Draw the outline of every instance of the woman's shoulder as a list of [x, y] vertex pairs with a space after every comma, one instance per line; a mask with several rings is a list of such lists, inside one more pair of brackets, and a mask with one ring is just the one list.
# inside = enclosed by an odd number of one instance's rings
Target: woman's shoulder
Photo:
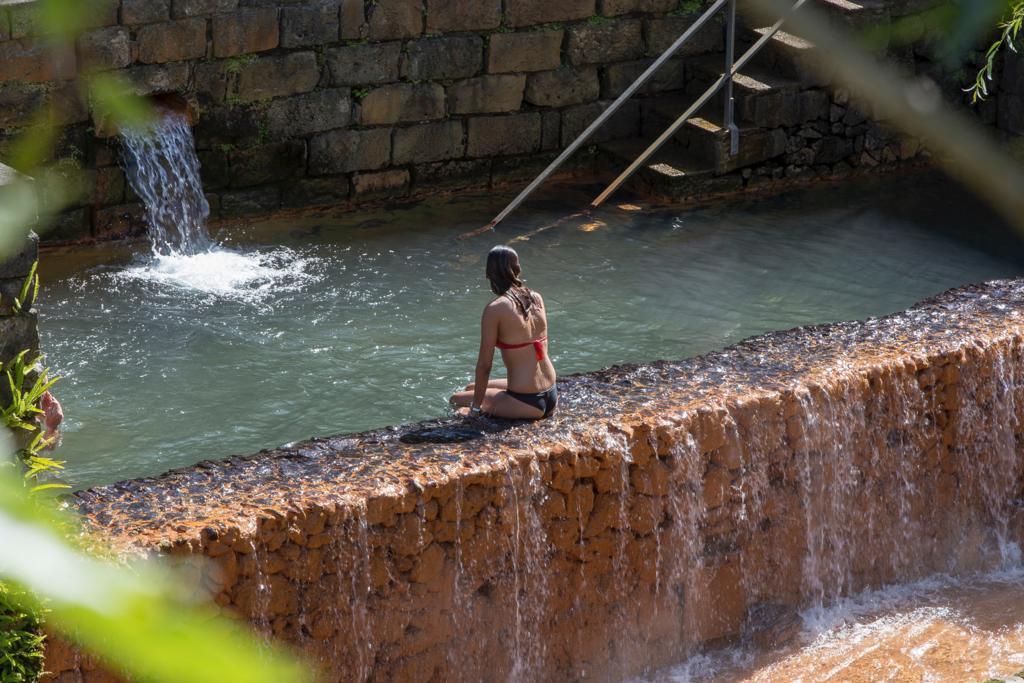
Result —
[[498, 296], [490, 301], [485, 307], [484, 312], [487, 313], [499, 313], [513, 307], [514, 305], [506, 296]]

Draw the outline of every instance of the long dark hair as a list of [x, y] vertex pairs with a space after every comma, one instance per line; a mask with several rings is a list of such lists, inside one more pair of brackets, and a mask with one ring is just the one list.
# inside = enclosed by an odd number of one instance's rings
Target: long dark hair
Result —
[[528, 318], [535, 305], [535, 300], [531, 291], [525, 286], [521, 276], [521, 268], [517, 251], [507, 246], [499, 245], [491, 248], [487, 259], [486, 274], [493, 292], [499, 296], [507, 296], [513, 301], [524, 317]]

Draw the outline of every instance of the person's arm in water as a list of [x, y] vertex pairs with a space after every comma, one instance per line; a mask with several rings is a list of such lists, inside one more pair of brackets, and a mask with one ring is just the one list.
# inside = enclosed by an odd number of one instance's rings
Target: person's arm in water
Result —
[[481, 322], [481, 337], [479, 353], [475, 373], [475, 382], [474, 393], [471, 408], [480, 408], [485, 398], [493, 363], [494, 350], [496, 345], [498, 333], [498, 316], [491, 306], [487, 306], [484, 311]]

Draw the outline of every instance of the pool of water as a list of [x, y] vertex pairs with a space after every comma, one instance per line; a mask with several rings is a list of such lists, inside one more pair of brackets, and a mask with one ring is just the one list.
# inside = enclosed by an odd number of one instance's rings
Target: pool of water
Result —
[[643, 683], [755, 683], [821, 683], [832, 681], [847, 683], [876, 683], [881, 681], [982, 683], [994, 677], [1003, 681], [1024, 670], [1024, 571], [1019, 568], [963, 578], [939, 576], [913, 583], [868, 591], [842, 600], [830, 608], [809, 610], [800, 615], [802, 628], [788, 645], [768, 650], [737, 646], [699, 654], [674, 667], [647, 677]]
[[490, 195], [409, 204], [357, 215], [308, 217], [226, 228], [214, 235], [223, 248], [202, 256], [154, 259], [144, 246], [107, 245], [45, 254], [41, 330], [49, 364], [64, 377], [56, 390], [67, 415], [60, 457], [68, 461], [67, 478], [76, 488], [152, 474], [206, 459], [245, 453], [316, 435], [342, 433], [437, 416], [445, 412], [447, 395], [470, 379], [475, 359], [479, 314], [491, 297], [483, 273], [487, 248], [509, 241], [520, 251], [529, 285], [541, 291], [548, 303], [552, 358], [561, 374], [598, 369], [612, 364], [696, 355], [764, 331], [890, 313], [953, 286], [1021, 273], [1024, 251], [989, 212], [950, 182], [924, 174], [795, 192], [778, 198], [693, 209], [660, 209], [624, 204], [536, 233], [536, 228], [586, 202], [591, 193], [570, 187], [533, 202], [492, 235], [461, 242], [452, 238], [486, 222], [507, 197]]

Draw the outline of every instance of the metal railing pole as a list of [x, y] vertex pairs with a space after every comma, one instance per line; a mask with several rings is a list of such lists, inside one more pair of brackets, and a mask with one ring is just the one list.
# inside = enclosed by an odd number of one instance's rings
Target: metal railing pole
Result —
[[590, 210], [600, 206], [654, 154], [658, 151], [693, 114], [698, 110], [733, 76], [748, 63], [781, 28], [789, 14], [801, 7], [808, 0], [797, 0], [786, 15], [782, 17], [735, 62], [729, 72], [721, 76], [679, 117], [621, 174], [590, 204]]
[[726, 11], [725, 42], [725, 66], [724, 73], [726, 80], [724, 96], [725, 106], [723, 121], [725, 128], [729, 131], [730, 139], [730, 156], [738, 155], [739, 139], [739, 129], [735, 122], [735, 103], [733, 91], [733, 71], [735, 47], [736, 0], [729, 0], [729, 5]]
[[533, 193], [538, 187], [591, 137], [639, 88], [643, 86], [658, 69], [697, 31], [725, 4], [735, 0], [716, 0], [671, 46], [663, 52], [653, 64], [642, 74], [592, 123], [536, 178], [503, 210], [486, 226], [473, 233], [480, 233], [495, 227]]

